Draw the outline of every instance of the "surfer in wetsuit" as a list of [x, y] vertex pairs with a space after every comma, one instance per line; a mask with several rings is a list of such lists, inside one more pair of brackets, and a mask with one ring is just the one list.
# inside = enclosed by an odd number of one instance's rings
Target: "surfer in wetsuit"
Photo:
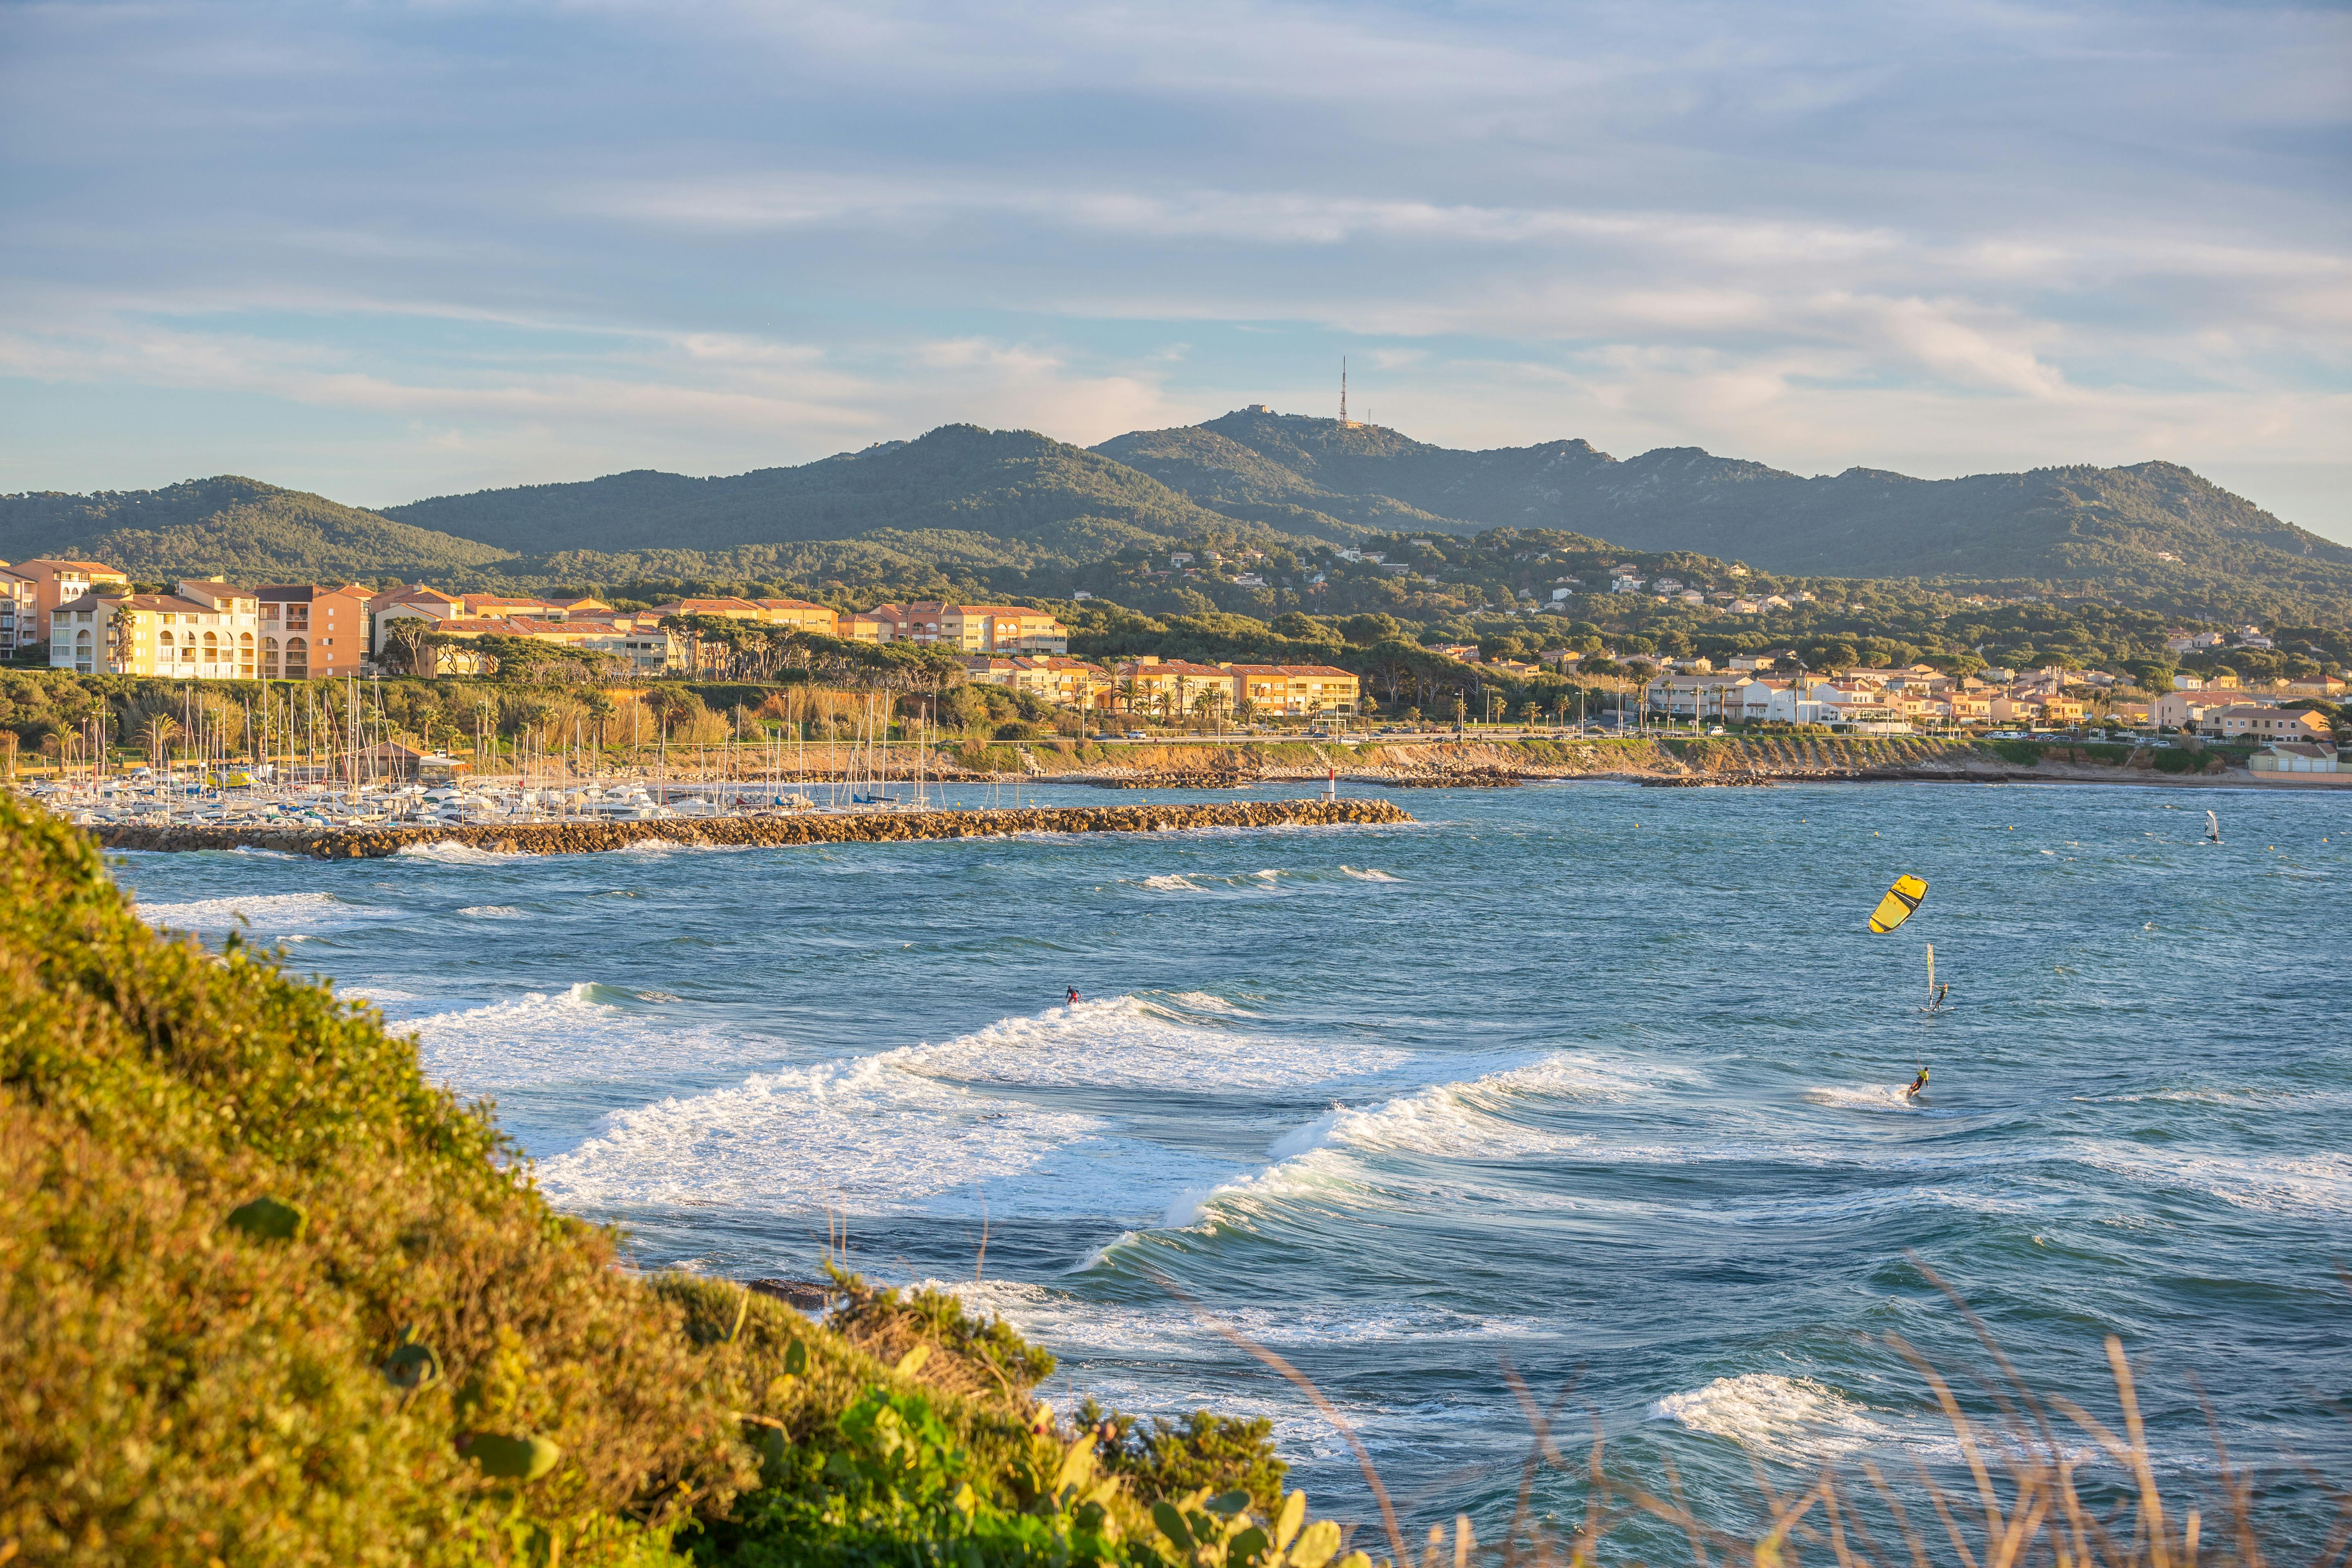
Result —
[[1932, 1011], [1939, 1012], [1945, 1008], [1949, 988], [1948, 981], [1939, 985], [1933, 1005]]
[[1919, 1068], [1917, 1076], [1909, 1087], [1904, 1091], [1906, 1098], [1915, 1098], [1923, 1091], [1929, 1080], [1929, 1070], [1924, 1065]]
[[1079, 993], [1075, 986], [1067, 987], [1067, 1003], [1071, 1005], [1076, 1005], [1080, 1000]]

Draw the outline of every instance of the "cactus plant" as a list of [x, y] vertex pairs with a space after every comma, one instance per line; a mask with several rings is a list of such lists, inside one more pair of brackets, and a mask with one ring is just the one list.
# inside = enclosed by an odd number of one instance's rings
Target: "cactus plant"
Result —
[[412, 1394], [439, 1378], [443, 1370], [439, 1357], [433, 1349], [417, 1339], [413, 1326], [404, 1330], [399, 1342], [383, 1363], [381, 1369], [386, 1380], [404, 1394]]
[[538, 1436], [517, 1436], [491, 1434], [477, 1434], [465, 1445], [465, 1454], [488, 1476], [528, 1484], [546, 1475], [561, 1458], [562, 1449], [551, 1440]]
[[[1189, 1568], [1325, 1568], [1339, 1552], [1340, 1533], [1336, 1522], [1327, 1520], [1305, 1524], [1306, 1499], [1302, 1490], [1286, 1494], [1270, 1524], [1251, 1515], [1248, 1492], [1237, 1489], [1213, 1497], [1203, 1489], [1176, 1501], [1163, 1500], [1151, 1505], [1152, 1523], [1173, 1549], [1174, 1560]], [[1355, 1552], [1339, 1562], [1335, 1568], [1370, 1568], [1367, 1555]]]

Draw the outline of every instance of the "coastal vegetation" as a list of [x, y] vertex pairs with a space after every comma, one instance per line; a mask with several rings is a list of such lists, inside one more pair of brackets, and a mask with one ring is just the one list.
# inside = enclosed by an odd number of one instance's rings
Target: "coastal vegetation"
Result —
[[736, 1283], [616, 1269], [620, 1237], [551, 1210], [489, 1113], [427, 1083], [410, 1041], [235, 937], [217, 953], [145, 928], [87, 837], [0, 795], [0, 971], [12, 1026], [0, 1039], [0, 1154], [13, 1201], [0, 1209], [0, 1321], [10, 1419], [0, 1432], [0, 1560], [32, 1563], [553, 1563], [948, 1562], [979, 1563], [1197, 1562], [1161, 1535], [1151, 1502], [1245, 1529], [1282, 1538], [1297, 1568], [1318, 1568], [1337, 1554], [1337, 1529], [1304, 1523], [1302, 1504], [1271, 1491], [1265, 1446], [1220, 1426], [1102, 1464], [1095, 1433], [1070, 1428], [1032, 1396], [1053, 1358], [942, 1295], [881, 1291], [836, 1268], [825, 1286], [843, 1306], [822, 1324]]
[[[1630, 1476], [1563, 1428], [1565, 1403], [1498, 1366], [1497, 1388], [1526, 1412], [1530, 1445], [1515, 1492], [1483, 1540], [1442, 1498], [1402, 1512], [1367, 1453], [1358, 1529], [1312, 1519], [1258, 1420], [1055, 1410], [1038, 1399], [1054, 1358], [943, 1290], [882, 1288], [828, 1260], [821, 1321], [734, 1280], [622, 1269], [624, 1237], [553, 1211], [489, 1112], [427, 1082], [410, 1041], [235, 936], [215, 950], [147, 929], [87, 837], [0, 796], [0, 973], [11, 1026], [0, 1035], [0, 1341], [10, 1419], [0, 1430], [0, 1560], [34, 1563], [871, 1564], [1163, 1568], [1366, 1568], [1365, 1545], [1401, 1565], [1595, 1563], [1681, 1550], [1736, 1568], [2061, 1563], [2095, 1568], [2258, 1564], [2272, 1481], [2218, 1454], [2200, 1498], [2165, 1496], [2152, 1461], [2133, 1369], [2112, 1339], [2113, 1409], [2092, 1411], [2023, 1385], [1987, 1337], [1982, 1392], [1890, 1334], [1950, 1426], [1952, 1456], [1893, 1477], [1872, 1465], [1759, 1468], [1756, 1497], [1687, 1495], [1678, 1475]], [[2322, 1533], [2352, 1523], [2341, 1485], [2290, 1472], [2291, 1505]], [[1273, 1352], [1221, 1329], [1313, 1400], [1314, 1387]]]

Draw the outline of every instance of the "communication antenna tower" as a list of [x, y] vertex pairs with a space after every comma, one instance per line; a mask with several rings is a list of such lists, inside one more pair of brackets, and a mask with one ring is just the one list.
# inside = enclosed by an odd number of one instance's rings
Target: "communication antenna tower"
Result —
[[1349, 424], [1347, 404], [1347, 358], [1343, 355], [1340, 388], [1339, 415], [1339, 421], [1344, 427]]

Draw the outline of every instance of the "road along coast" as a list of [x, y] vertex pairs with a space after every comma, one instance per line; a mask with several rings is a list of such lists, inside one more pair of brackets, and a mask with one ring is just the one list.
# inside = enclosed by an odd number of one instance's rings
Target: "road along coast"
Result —
[[327, 859], [384, 858], [412, 847], [453, 843], [492, 853], [568, 854], [623, 849], [649, 841], [715, 847], [765, 847], [994, 837], [1028, 833], [1139, 833], [1191, 829], [1410, 824], [1414, 818], [1386, 800], [1342, 799], [1077, 807], [801, 814], [618, 822], [575, 822], [329, 829], [259, 826], [104, 825], [89, 829], [106, 848], [140, 851], [263, 849]]

